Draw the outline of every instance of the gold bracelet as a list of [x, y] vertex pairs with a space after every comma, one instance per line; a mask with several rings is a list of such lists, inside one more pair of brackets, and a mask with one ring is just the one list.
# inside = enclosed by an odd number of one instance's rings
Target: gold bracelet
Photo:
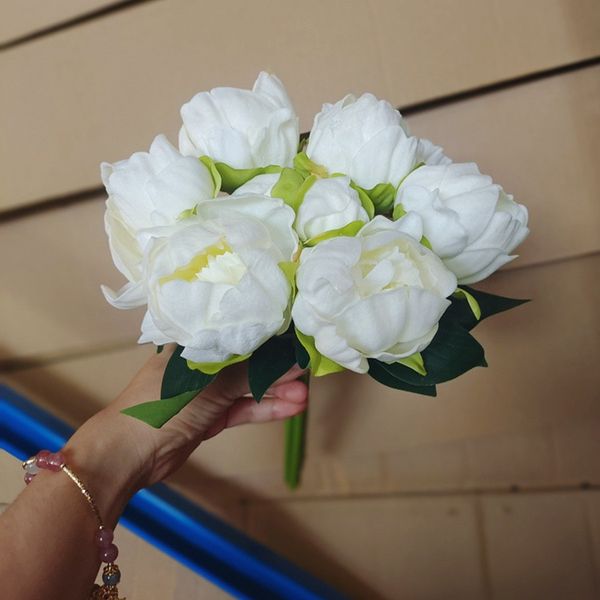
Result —
[[25, 474], [25, 483], [29, 484], [41, 469], [57, 472], [62, 471], [72, 480], [88, 503], [95, 517], [98, 528], [95, 537], [95, 542], [98, 547], [101, 562], [106, 563], [102, 575], [103, 585], [94, 584], [89, 600], [126, 600], [119, 597], [118, 587], [121, 577], [121, 573], [115, 561], [118, 555], [118, 548], [113, 542], [114, 532], [105, 526], [96, 503], [84, 482], [65, 462], [64, 457], [61, 452], [51, 453], [47, 450], [42, 450], [37, 455], [30, 458], [22, 464]]

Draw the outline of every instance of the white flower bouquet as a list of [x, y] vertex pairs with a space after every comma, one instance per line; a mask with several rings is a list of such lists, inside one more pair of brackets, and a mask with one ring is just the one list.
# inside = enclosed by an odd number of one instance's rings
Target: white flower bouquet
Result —
[[[256, 401], [296, 363], [318, 377], [346, 369], [367, 375], [392, 388], [434, 396], [438, 385], [486, 363], [483, 349], [469, 332], [481, 319], [524, 302], [479, 292], [465, 285], [479, 282], [516, 257], [512, 252], [528, 236], [528, 211], [472, 163], [455, 164], [432, 142], [412, 136], [397, 109], [368, 93], [323, 106], [308, 137], [299, 135], [298, 119], [281, 81], [263, 71], [251, 90], [220, 88], [198, 94], [182, 107], [178, 151], [162, 136], [157, 136], [150, 148], [116, 164], [101, 164], [101, 175], [108, 194], [105, 222], [113, 262], [128, 281], [118, 292], [102, 287], [106, 300], [119, 309], [146, 306], [139, 343], [178, 344], [164, 374], [161, 399], [133, 407], [125, 412], [158, 428], [191, 401], [225, 366], [248, 360], [249, 386]], [[301, 468], [305, 415], [291, 418], [286, 429], [286, 482], [295, 488]]]

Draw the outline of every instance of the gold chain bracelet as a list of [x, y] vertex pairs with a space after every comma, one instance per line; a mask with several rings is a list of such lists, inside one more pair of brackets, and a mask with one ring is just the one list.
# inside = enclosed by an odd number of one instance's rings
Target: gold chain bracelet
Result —
[[60, 452], [52, 453], [47, 450], [42, 450], [36, 455], [25, 461], [22, 466], [25, 471], [25, 483], [29, 484], [41, 469], [57, 472], [62, 471], [72, 480], [86, 500], [92, 511], [96, 520], [98, 528], [94, 539], [99, 550], [100, 561], [105, 563], [102, 575], [103, 585], [94, 584], [89, 600], [126, 600], [119, 597], [118, 587], [121, 577], [121, 573], [115, 561], [118, 555], [118, 548], [113, 542], [114, 532], [105, 526], [96, 503], [84, 482], [65, 462], [64, 456]]

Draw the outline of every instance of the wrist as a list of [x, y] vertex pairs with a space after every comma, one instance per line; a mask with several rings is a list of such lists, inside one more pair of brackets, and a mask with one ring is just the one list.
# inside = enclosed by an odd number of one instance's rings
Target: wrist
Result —
[[132, 496], [141, 488], [145, 486], [149, 462], [148, 457], [144, 455], [143, 448], [135, 442], [136, 432], [128, 429], [128, 421], [122, 414], [110, 414], [110, 409], [105, 409], [84, 423], [66, 444], [63, 450], [66, 461], [87, 485], [95, 500], [104, 519], [112, 526]]

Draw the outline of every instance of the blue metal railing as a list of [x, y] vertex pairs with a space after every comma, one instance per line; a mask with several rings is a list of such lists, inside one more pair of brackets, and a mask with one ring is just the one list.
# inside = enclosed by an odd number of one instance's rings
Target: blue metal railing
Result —
[[[257, 600], [344, 600], [342, 595], [314, 577], [162, 484], [158, 484], [136, 494], [127, 507], [121, 520], [122, 524], [172, 557], [236, 597]], [[5, 386], [0, 386], [0, 447], [22, 460], [34, 454], [42, 447], [54, 451], [60, 449], [72, 433], [72, 429], [63, 422]]]

